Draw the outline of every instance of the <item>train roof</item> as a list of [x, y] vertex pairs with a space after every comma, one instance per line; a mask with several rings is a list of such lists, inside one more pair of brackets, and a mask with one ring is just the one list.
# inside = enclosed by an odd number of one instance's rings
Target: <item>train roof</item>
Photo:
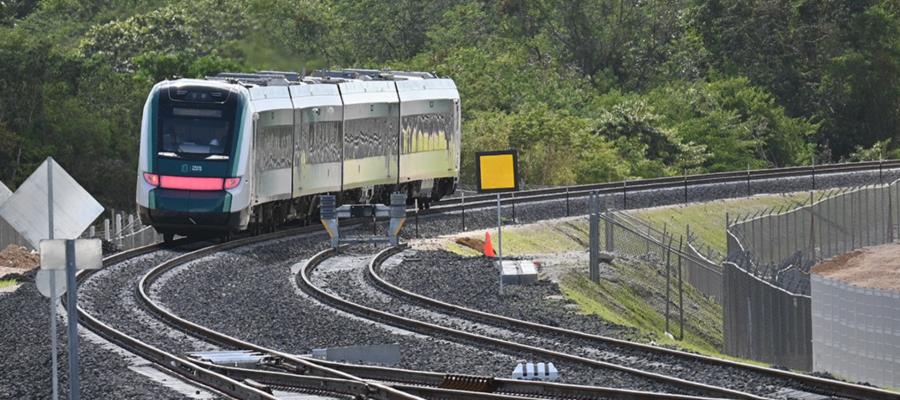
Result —
[[339, 69], [337, 70], [316, 70], [312, 74], [304, 76], [300, 73], [289, 71], [259, 71], [250, 73], [234, 72], [223, 72], [213, 76], [206, 76], [205, 81], [216, 81], [247, 86], [285, 86], [307, 84], [335, 84], [349, 82], [374, 81], [399, 81], [414, 80], [437, 79], [436, 74], [428, 72], [363, 69]]

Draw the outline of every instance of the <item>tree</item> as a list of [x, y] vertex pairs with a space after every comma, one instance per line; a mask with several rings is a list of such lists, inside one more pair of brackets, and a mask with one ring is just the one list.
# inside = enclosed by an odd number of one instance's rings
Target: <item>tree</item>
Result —
[[900, 4], [885, 2], [869, 8], [852, 20], [852, 28], [846, 38], [849, 45], [841, 54], [833, 58], [822, 81], [821, 91], [826, 99], [826, 105], [818, 114], [826, 123], [823, 135], [837, 155], [846, 155], [857, 146], [870, 147], [881, 141], [891, 141], [895, 147], [900, 137]]

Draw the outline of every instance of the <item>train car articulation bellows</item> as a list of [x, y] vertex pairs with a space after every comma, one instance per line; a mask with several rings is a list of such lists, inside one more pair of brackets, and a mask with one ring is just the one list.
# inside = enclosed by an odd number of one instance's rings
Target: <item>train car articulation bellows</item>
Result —
[[337, 194], [340, 202], [385, 201], [391, 192], [406, 192], [410, 203], [416, 198], [423, 206], [455, 191], [458, 178], [460, 154], [460, 97], [453, 81], [422, 72], [391, 72], [349, 69], [334, 71], [320, 71], [305, 77], [289, 72], [225, 73], [203, 79], [181, 79], [162, 81], [153, 87], [143, 110], [137, 189], [137, 201], [140, 215], [170, 241], [174, 234], [189, 235], [214, 233], [223, 236], [242, 229], [267, 230], [291, 218], [305, 218], [316, 211], [317, 194]]

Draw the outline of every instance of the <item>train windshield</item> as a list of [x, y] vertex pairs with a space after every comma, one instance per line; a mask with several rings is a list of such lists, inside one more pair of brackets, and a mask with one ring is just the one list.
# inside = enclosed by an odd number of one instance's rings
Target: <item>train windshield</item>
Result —
[[161, 117], [160, 152], [173, 153], [182, 156], [194, 157], [227, 156], [231, 147], [232, 130], [232, 122], [228, 119], [224, 118], [221, 110], [209, 109], [198, 109], [174, 107], [170, 116]]

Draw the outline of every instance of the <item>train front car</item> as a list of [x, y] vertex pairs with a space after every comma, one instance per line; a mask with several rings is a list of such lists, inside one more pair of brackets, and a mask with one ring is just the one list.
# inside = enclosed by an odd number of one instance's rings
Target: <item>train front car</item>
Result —
[[137, 201], [142, 220], [149, 223], [170, 242], [174, 235], [216, 234], [224, 237], [235, 231], [245, 229], [249, 221], [249, 207], [250, 191], [243, 172], [247, 169], [247, 148], [251, 139], [247, 127], [251, 126], [248, 109], [248, 93], [242, 86], [219, 81], [181, 79], [161, 82], [153, 88], [145, 105], [142, 124], [137, 186]]

